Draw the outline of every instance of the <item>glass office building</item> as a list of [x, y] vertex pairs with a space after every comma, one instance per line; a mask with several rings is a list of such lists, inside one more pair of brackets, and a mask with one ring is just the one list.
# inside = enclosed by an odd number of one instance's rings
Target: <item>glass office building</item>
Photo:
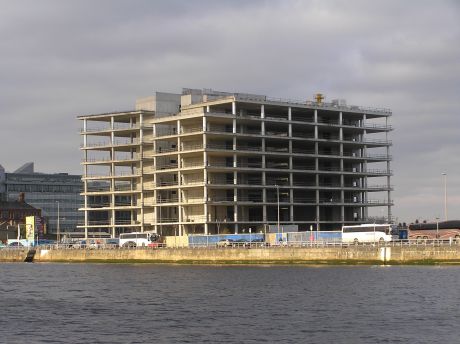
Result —
[[41, 209], [42, 215], [45, 219], [48, 232], [53, 233], [57, 232], [59, 221], [59, 229], [60, 233], [75, 231], [79, 222], [83, 222], [83, 214], [77, 210], [83, 203], [83, 199], [80, 194], [82, 191], [81, 175], [72, 175], [65, 173], [59, 173], [51, 174], [34, 172], [33, 163], [28, 163], [12, 173], [8, 173], [0, 168], [0, 182], [4, 200], [18, 200], [21, 193], [24, 193], [26, 202], [36, 208]]

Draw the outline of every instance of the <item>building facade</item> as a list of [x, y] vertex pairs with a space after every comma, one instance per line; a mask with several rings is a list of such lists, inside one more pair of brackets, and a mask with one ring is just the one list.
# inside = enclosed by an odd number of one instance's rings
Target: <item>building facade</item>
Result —
[[48, 233], [58, 233], [58, 226], [61, 233], [75, 231], [78, 224], [83, 222], [83, 214], [77, 210], [83, 205], [82, 186], [81, 175], [70, 175], [66, 173], [61, 173], [51, 174], [34, 172], [34, 163], [27, 163], [12, 173], [5, 172], [0, 170], [0, 183], [3, 189], [3, 199], [10, 201], [19, 199], [20, 195], [23, 194], [26, 202], [36, 208], [41, 210], [41, 214], [45, 219]]
[[18, 232], [18, 226], [25, 227], [26, 217], [32, 216], [36, 217], [40, 217], [41, 211], [24, 202], [23, 195], [20, 195], [19, 199], [15, 201], [6, 201], [0, 200], [0, 242], [7, 242], [8, 239], [17, 238]]
[[15, 201], [0, 201], [0, 228], [5, 225], [13, 227], [13, 228], [19, 224], [25, 224], [26, 217], [30, 216], [34, 216], [41, 217], [41, 210], [37, 209], [20, 199]]
[[153, 230], [163, 235], [260, 231], [266, 231], [268, 225], [276, 226], [280, 231], [293, 225], [300, 230], [338, 230], [343, 224], [357, 224], [369, 221], [369, 209], [380, 206], [386, 218], [391, 219], [391, 171], [389, 110], [347, 106], [342, 100], [324, 104], [320, 96], [314, 101], [296, 101], [268, 98], [267, 96], [186, 89], [181, 94], [157, 93], [152, 97], [139, 100], [134, 111], [81, 116], [84, 160], [83, 164], [84, 202], [84, 231], [105, 230], [115, 235], [121, 232]]

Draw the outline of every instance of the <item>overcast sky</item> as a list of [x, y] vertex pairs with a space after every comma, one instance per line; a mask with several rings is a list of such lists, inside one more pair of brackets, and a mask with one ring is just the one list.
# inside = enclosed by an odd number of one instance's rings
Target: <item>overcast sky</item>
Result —
[[442, 172], [447, 171], [448, 213], [450, 219], [460, 219], [460, 100], [460, 1], [325, 1], [115, 1], [46, 1], [0, 0], [0, 162], [10, 173], [27, 161], [34, 161], [36, 171], [82, 173], [78, 115], [132, 109], [136, 98], [150, 95], [155, 91], [180, 92], [182, 87], [201, 88], [261, 94], [292, 99], [311, 99], [316, 92], [323, 92], [328, 100], [344, 97], [348, 104], [392, 108], [391, 124], [396, 128], [391, 134], [395, 191], [392, 196], [395, 203], [393, 212], [399, 221], [428, 220], [444, 216], [444, 188]]

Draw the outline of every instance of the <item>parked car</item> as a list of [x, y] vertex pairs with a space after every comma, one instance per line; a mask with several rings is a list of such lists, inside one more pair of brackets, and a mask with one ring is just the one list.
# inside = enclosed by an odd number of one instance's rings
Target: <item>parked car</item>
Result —
[[259, 238], [252, 240], [251, 243], [252, 246], [261, 247], [266, 247], [270, 246], [270, 244], [266, 242], [265, 241], [265, 240], [261, 238]]
[[118, 248], [119, 246], [119, 239], [117, 238], [110, 238], [105, 241], [105, 243], [104, 247], [107, 248]]
[[52, 245], [56, 244], [56, 241], [55, 240], [39, 239], [36, 243], [37, 246], [44, 245]]
[[81, 240], [79, 241], [78, 241], [74, 243], [73, 242], [72, 248], [79, 249], [86, 248], [87, 244], [86, 240]]
[[223, 239], [218, 242], [217, 242], [216, 246], [219, 247], [232, 247], [234, 243], [234, 240], [230, 239]]
[[90, 239], [88, 243], [88, 248], [93, 249], [97, 249], [101, 247], [101, 245], [102, 245], [100, 240], [92, 239]]
[[7, 246], [10, 247], [23, 247], [25, 246], [21, 243], [16, 241], [17, 242], [12, 242]]
[[0, 248], [3, 248], [8, 246], [6, 245], [1, 242], [0, 243]]
[[248, 240], [244, 239], [240, 239], [236, 241], [234, 241], [233, 246], [234, 247], [250, 247], [250, 244]]

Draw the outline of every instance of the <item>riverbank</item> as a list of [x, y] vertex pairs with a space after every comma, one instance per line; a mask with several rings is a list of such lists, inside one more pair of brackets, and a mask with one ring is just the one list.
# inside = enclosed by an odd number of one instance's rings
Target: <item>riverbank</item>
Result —
[[[95, 262], [114, 263], [203, 264], [343, 264], [364, 264], [368, 265], [387, 264], [460, 264], [460, 245], [420, 246], [398, 246], [384, 247], [368, 245], [354, 246], [295, 247], [232, 248], [148, 248], [126, 249], [122, 248], [114, 249], [50, 249], [38, 248], [32, 260], [36, 262], [77, 262], [88, 263]], [[31, 255], [28, 249], [1, 249], [0, 254], [0, 262], [24, 262], [29, 253], [29, 260]]]

